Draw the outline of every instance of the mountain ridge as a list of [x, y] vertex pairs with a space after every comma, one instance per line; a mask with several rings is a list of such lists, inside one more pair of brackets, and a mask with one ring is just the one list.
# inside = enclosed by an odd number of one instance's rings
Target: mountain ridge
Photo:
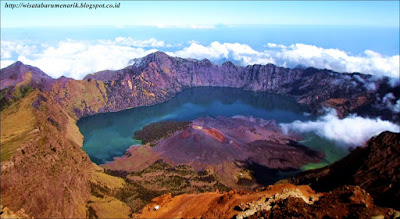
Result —
[[[353, 112], [365, 116], [381, 116], [385, 119], [398, 122], [398, 114], [385, 107], [381, 109], [385, 95], [390, 92], [398, 100], [400, 93], [400, 85], [392, 87], [388, 78], [373, 80], [367, 75], [335, 73], [327, 70], [311, 69], [287, 69], [270, 65], [258, 65], [239, 67], [227, 62], [220, 66], [214, 65], [211, 61], [176, 58], [160, 53], [156, 53], [145, 57], [141, 62], [121, 70], [105, 72], [101, 74], [89, 76], [84, 80], [76, 80], [64, 77], [52, 79], [39, 69], [19, 62], [9, 67], [1, 69], [0, 76], [2, 88], [0, 92], [1, 112], [1, 149], [7, 156], [1, 157], [1, 189], [2, 205], [14, 212], [25, 209], [26, 214], [36, 217], [70, 217], [81, 218], [93, 214], [94, 209], [102, 209], [105, 203], [112, 201], [125, 210], [129, 208], [123, 203], [110, 197], [117, 191], [112, 190], [104, 194], [98, 191], [107, 191], [110, 176], [103, 172], [102, 168], [92, 163], [82, 148], [83, 137], [75, 123], [80, 118], [104, 112], [112, 112], [134, 107], [160, 103], [171, 98], [178, 92], [184, 89], [197, 86], [211, 86], [234, 87], [255, 91], [273, 92], [294, 96], [298, 102], [308, 106], [310, 111], [315, 114], [322, 113], [324, 107], [331, 107], [336, 109], [342, 118]], [[132, 187], [123, 187], [122, 197], [132, 193]], [[142, 190], [135, 187], [135, 191], [148, 198], [147, 194], [140, 193]], [[94, 185], [88, 183], [93, 177], [97, 177]], [[367, 89], [371, 82], [376, 89]]]
[[[119, 70], [106, 70], [87, 75], [82, 81], [63, 77], [56, 79], [43, 80], [39, 83], [29, 82], [43, 91], [51, 90], [54, 84], [57, 89], [74, 84], [84, 84], [89, 87], [94, 96], [99, 97], [102, 104], [93, 106], [90, 102], [85, 100], [80, 106], [73, 106], [73, 116], [77, 118], [103, 112], [114, 112], [133, 107], [156, 104], [170, 99], [178, 92], [190, 87], [207, 86], [232, 87], [253, 91], [260, 91], [283, 94], [292, 96], [300, 103], [308, 106], [309, 110], [315, 114], [323, 114], [326, 107], [336, 109], [338, 116], [342, 118], [350, 114], [372, 117], [378, 117], [398, 123], [400, 115], [395, 109], [387, 106], [395, 106], [395, 101], [400, 98], [400, 84], [393, 85], [391, 79], [386, 77], [377, 78], [371, 75], [356, 73], [338, 73], [327, 69], [305, 68], [289, 68], [279, 67], [272, 64], [262, 65], [257, 64], [245, 66], [237, 66], [228, 61], [219, 66], [206, 59], [201, 60], [172, 57], [162, 52], [156, 52], [138, 59], [131, 65]], [[6, 82], [9, 84], [3, 85], [1, 101], [9, 104], [13, 102], [14, 90], [16, 82]], [[76, 101], [71, 102], [58, 94], [53, 94], [59, 103], [65, 106], [77, 105]], [[1, 71], [2, 85], [6, 78], [9, 66]], [[393, 95], [392, 99], [384, 98], [389, 92]], [[60, 90], [53, 89], [52, 93], [60, 93]], [[19, 62], [12, 65], [24, 65]], [[26, 74], [27, 70], [19, 74]], [[39, 75], [45, 74], [41, 70]], [[99, 91], [95, 91], [95, 87], [99, 88]], [[32, 75], [36, 75], [35, 70]]]
[[[322, 70], [310, 67], [305, 69], [296, 68], [294, 69], [279, 67], [272, 64], [262, 65], [255, 64], [244, 67], [227, 62], [222, 65], [217, 65], [206, 59], [200, 60], [173, 57], [161, 52], [156, 52], [143, 57], [137, 62], [120, 70], [107, 70], [87, 75], [84, 80], [102, 81], [107, 87], [108, 104], [100, 112], [118, 111], [123, 109], [162, 102], [170, 98], [183, 89], [198, 86], [210, 86], [235, 87], [255, 91], [263, 91], [290, 95], [295, 97], [299, 103], [308, 105], [313, 113], [323, 113], [323, 107], [331, 107], [336, 109], [342, 118], [350, 113], [357, 113], [364, 116], [371, 114], [389, 115], [385, 118], [396, 122], [399, 115], [381, 107], [375, 107], [386, 105], [381, 101], [386, 93], [391, 92], [398, 98], [396, 91], [400, 90], [400, 86], [391, 87], [389, 78], [382, 78], [378, 79], [370, 75], [355, 73], [338, 73], [328, 70]], [[92, 115], [91, 110], [82, 110], [77, 113], [77, 117]], [[364, 105], [374, 110], [366, 111]], [[386, 113], [378, 113], [384, 110]]]

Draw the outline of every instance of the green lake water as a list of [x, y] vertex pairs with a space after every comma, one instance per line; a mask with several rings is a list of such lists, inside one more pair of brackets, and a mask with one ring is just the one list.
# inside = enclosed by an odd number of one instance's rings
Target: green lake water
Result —
[[[244, 115], [262, 118], [268, 120], [274, 119], [279, 123], [288, 123], [297, 120], [304, 121], [317, 119], [308, 113], [306, 108], [300, 105], [292, 98], [287, 96], [262, 92], [254, 92], [233, 88], [204, 87], [187, 89], [179, 93], [174, 97], [166, 102], [150, 106], [146, 106], [129, 109], [117, 112], [98, 114], [80, 119], [77, 124], [84, 137], [83, 149], [87, 152], [93, 162], [101, 164], [111, 161], [116, 157], [123, 155], [128, 148], [133, 145], [140, 145], [141, 141], [133, 139], [133, 135], [135, 131], [139, 130], [144, 126], [152, 122], [167, 120], [174, 120], [178, 121], [193, 120], [197, 118], [206, 116], [215, 117], [219, 115], [224, 116]], [[323, 138], [313, 133], [304, 133], [305, 138], [301, 143], [313, 149], [324, 151], [326, 155], [325, 160], [318, 164], [309, 164], [303, 167], [304, 170], [319, 167], [334, 162], [343, 157], [348, 153], [345, 148], [339, 147], [333, 142]]]

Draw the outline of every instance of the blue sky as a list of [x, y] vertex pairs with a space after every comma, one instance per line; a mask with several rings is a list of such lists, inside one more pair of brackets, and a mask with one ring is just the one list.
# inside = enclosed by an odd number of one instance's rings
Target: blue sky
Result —
[[[121, 5], [120, 9], [98, 9], [94, 10], [80, 9], [4, 9], [5, 3], [18, 3], [20, 2], [2, 1], [1, 12], [1, 27], [27, 27], [50, 26], [113, 25], [117, 26], [136, 25], [213, 25], [222, 24], [226, 25], [243, 24], [278, 24], [301, 25], [339, 25], [384, 26], [399, 27], [399, 1], [326, 1], [322, 2], [314, 1], [227, 1], [218, 2], [208, 1], [176, 1], [170, 2], [158, 1], [152, 2], [130, 1], [120, 1]], [[114, 3], [114, 1], [93, 2], [88, 0], [87, 3]], [[51, 2], [46, 0], [46, 3], [72, 3], [72, 1], [65, 2], [61, 1]], [[23, 3], [41, 3], [26, 1]]]

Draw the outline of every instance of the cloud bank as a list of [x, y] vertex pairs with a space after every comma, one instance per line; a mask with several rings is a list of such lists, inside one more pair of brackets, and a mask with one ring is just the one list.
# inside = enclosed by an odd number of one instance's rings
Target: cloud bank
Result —
[[[18, 57], [17, 60], [30, 65], [36, 66], [52, 77], [57, 78], [63, 76], [70, 77], [76, 79], [81, 79], [88, 74], [91, 73], [103, 70], [110, 69], [114, 70], [124, 68], [132, 58], [139, 58], [158, 50], [156, 49], [143, 47], [158, 47], [164, 44], [162, 41], [151, 40], [145, 41], [134, 41], [128, 38], [117, 38], [113, 41], [95, 41], [97, 42], [67, 40], [59, 42], [56, 46], [48, 46], [37, 52], [33, 52], [29, 54], [25, 53], [18, 53], [18, 51], [9, 49], [4, 52], [6, 54], [17, 53]], [[2, 60], [2, 68], [4, 64], [11, 64], [9, 60]], [[3, 41], [2, 43], [2, 54], [3, 54]]]
[[351, 115], [343, 119], [338, 118], [334, 110], [330, 110], [326, 115], [321, 117], [315, 121], [308, 121], [304, 122], [300, 121], [295, 121], [291, 123], [280, 124], [284, 131], [288, 131], [290, 130], [300, 132], [314, 132], [322, 137], [350, 146], [362, 146], [366, 141], [384, 131], [400, 132], [400, 126], [385, 120], [364, 118], [356, 115]]
[[190, 46], [178, 51], [170, 53], [170, 55], [189, 58], [199, 58], [197, 59], [207, 58], [213, 60], [217, 60], [225, 58], [239, 61], [244, 65], [273, 63], [279, 66], [290, 67], [301, 65], [313, 67], [330, 69], [339, 72], [358, 72], [370, 74], [378, 76], [386, 76], [394, 78], [398, 78], [400, 73], [399, 67], [400, 55], [392, 56], [384, 56], [381, 54], [367, 49], [363, 54], [355, 56], [347, 53], [338, 49], [326, 49], [312, 45], [308, 45], [299, 43], [288, 46], [270, 43], [266, 44], [267, 49], [261, 52], [256, 51], [246, 44], [232, 43], [224, 43], [214, 42], [207, 46], [193, 42]]
[[264, 51], [258, 51], [246, 44], [234, 43], [222, 43], [215, 41], [208, 45], [203, 45], [198, 42], [192, 41], [188, 43], [176, 44], [171, 44], [164, 41], [151, 38], [147, 40], [136, 40], [130, 37], [118, 37], [113, 40], [80, 41], [72, 40], [62, 40], [55, 45], [37, 44], [27, 41], [1, 41], [1, 64], [2, 68], [18, 60], [30, 65], [37, 66], [54, 78], [64, 76], [81, 79], [87, 74], [107, 69], [114, 70], [126, 67], [131, 59], [141, 57], [158, 50], [164, 51], [168, 48], [167, 54], [184, 58], [209, 59], [213, 61], [226, 60], [231, 60], [244, 65], [273, 63], [279, 66], [290, 67], [295, 67], [299, 65], [320, 68], [325, 68], [340, 72], [358, 72], [381, 76], [387, 76], [393, 78], [399, 78], [400, 72], [399, 68], [400, 56], [386, 56], [367, 49], [363, 54], [353, 55], [337, 49], [326, 49], [312, 45], [300, 44], [284, 45], [267, 43]]

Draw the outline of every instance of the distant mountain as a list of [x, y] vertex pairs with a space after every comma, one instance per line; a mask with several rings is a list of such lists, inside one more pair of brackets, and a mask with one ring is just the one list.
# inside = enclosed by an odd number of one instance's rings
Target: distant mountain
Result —
[[296, 69], [297, 68], [302, 69], [306, 69], [307, 67], [307, 66], [300, 64], [294, 67]]
[[243, 66], [243, 63], [240, 61], [234, 60], [236, 59], [227, 58], [223, 58], [218, 60], [212, 61], [215, 63], [219, 65], [221, 65], [225, 63], [226, 62], [230, 62], [235, 65], [239, 66]]

